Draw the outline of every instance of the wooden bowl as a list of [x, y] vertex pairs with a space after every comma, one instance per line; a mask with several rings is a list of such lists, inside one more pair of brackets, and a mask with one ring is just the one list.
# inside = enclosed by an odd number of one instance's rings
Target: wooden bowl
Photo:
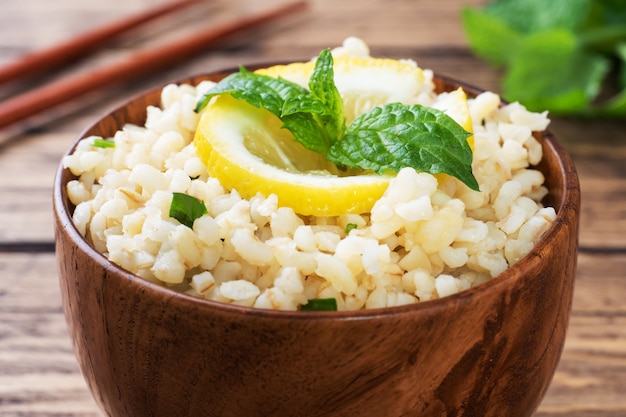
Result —
[[[64, 310], [80, 367], [96, 401], [108, 417], [180, 416], [285, 417], [347, 416], [352, 417], [441, 416], [510, 417], [531, 415], [542, 400], [560, 358], [571, 308], [576, 261], [580, 196], [578, 180], [572, 161], [550, 132], [539, 134], [545, 156], [539, 168], [545, 174], [549, 193], [546, 203], [557, 208], [557, 221], [529, 255], [496, 278], [458, 294], [413, 305], [371, 311], [307, 313], [257, 310], [212, 302], [178, 293], [148, 282], [111, 263], [86, 242], [73, 225], [65, 187], [72, 174], [60, 167], [54, 186], [54, 208], [58, 267]], [[143, 124], [147, 106], [159, 103], [160, 88], [141, 96], [103, 117], [81, 135], [110, 136], [126, 122]], [[464, 87], [470, 96], [477, 94], [478, 90], [448, 79], [435, 77], [439, 91]], [[179, 81], [196, 83], [203, 79], [219, 80], [229, 72], [222, 72]]]

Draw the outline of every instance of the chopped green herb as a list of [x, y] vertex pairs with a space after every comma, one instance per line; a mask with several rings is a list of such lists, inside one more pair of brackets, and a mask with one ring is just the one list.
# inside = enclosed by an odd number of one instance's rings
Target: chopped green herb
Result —
[[204, 203], [204, 202], [192, 196], [182, 193], [174, 192], [169, 212], [169, 216], [176, 219], [182, 224], [192, 229], [195, 220], [208, 212]]
[[[626, 117], [625, 99], [626, 95], [626, 56], [623, 52], [626, 44], [626, 0], [493, 0], [480, 7], [468, 7], [463, 10], [462, 18], [467, 39], [475, 54], [496, 66], [504, 69], [502, 81], [503, 97], [510, 101], [519, 101], [531, 110], [538, 111], [548, 110], [558, 114], [576, 114], [580, 115]], [[607, 101], [599, 98], [611, 73], [622, 74], [617, 91], [606, 91]]]
[[99, 138], [95, 138], [93, 141], [92, 146], [99, 148], [114, 148], [116, 143], [112, 140], [105, 139]]
[[301, 305], [301, 311], [337, 311], [337, 302], [335, 298], [326, 298], [324, 299], [312, 299], [308, 300], [307, 304]]
[[352, 230], [357, 229], [358, 225], [354, 223], [349, 223], [346, 225], [345, 232], [348, 235]]
[[398, 103], [377, 107], [359, 116], [348, 127], [343, 112], [343, 101], [334, 82], [333, 58], [330, 50], [323, 50], [319, 55], [309, 82], [309, 90], [288, 81], [257, 74], [243, 69], [225, 78], [199, 100], [196, 111], [201, 111], [215, 95], [230, 94], [236, 99], [245, 101], [254, 106], [266, 109], [281, 119], [283, 126], [294, 135], [294, 139], [308, 149], [325, 155], [327, 159], [340, 167], [373, 171], [380, 174], [398, 171], [404, 167], [411, 167], [419, 171], [435, 174], [444, 173], [454, 176], [474, 190], [479, 190], [478, 185], [471, 169], [472, 151], [466, 140], [471, 134], [463, 129], [457, 122], [441, 111], [432, 108], [416, 105], [406, 105]]

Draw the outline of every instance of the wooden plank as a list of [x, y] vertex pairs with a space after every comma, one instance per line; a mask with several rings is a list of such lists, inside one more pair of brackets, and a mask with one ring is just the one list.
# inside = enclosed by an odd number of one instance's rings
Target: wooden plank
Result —
[[0, 414], [8, 416], [59, 416], [63, 415], [92, 416], [100, 415], [87, 389], [73, 354], [71, 344], [62, 312], [53, 254], [36, 255], [32, 254], [0, 254], [0, 272], [2, 276], [0, 283]]
[[552, 383], [536, 417], [574, 416], [579, 417], [614, 417], [626, 415], [626, 388], [623, 383], [626, 378], [626, 307], [623, 302], [623, 296], [626, 292], [626, 279], [623, 272], [626, 268], [626, 258], [621, 254], [605, 255], [595, 255], [582, 253], [579, 258], [573, 305], [573, 310], [563, 355]]
[[[626, 293], [626, 258], [623, 253], [605, 254], [596, 254], [583, 252], [579, 254], [574, 296], [574, 315], [583, 317], [587, 316], [626, 317], [626, 305], [623, 300]], [[626, 327], [624, 327], [622, 336], [626, 336]]]
[[571, 321], [569, 332], [564, 351], [556, 373], [536, 416], [541, 417], [572, 416], [581, 417], [604, 416], [626, 416], [626, 389], [623, 383], [626, 377], [626, 317], [622, 315], [618, 317], [598, 316], [582, 317], [574, 314]]
[[580, 179], [582, 195], [581, 230], [581, 243], [582, 247], [601, 248], [626, 248], [626, 180], [626, 131], [623, 120], [586, 120], [570, 119], [557, 119], [553, 125], [554, 131], [571, 155], [576, 165]]

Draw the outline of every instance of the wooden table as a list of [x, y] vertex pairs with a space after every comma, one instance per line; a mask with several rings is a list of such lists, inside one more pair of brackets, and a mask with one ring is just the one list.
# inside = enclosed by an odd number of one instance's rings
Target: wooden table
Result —
[[[419, 0], [312, 0], [310, 9], [249, 33], [231, 38], [219, 47], [187, 62], [175, 63], [170, 70], [94, 93], [0, 132], [0, 416], [93, 416], [100, 415], [85, 385], [73, 355], [62, 312], [56, 275], [51, 208], [51, 183], [62, 154], [85, 127], [104, 112], [142, 90], [194, 73], [267, 61], [305, 59], [317, 54], [322, 48], [336, 46], [351, 34], [367, 40], [375, 56], [412, 57], [423, 67], [499, 92], [498, 73], [470, 54], [458, 16], [463, 3], [481, 4], [480, 0]], [[551, 127], [570, 152], [578, 168], [583, 196], [579, 265], [571, 324], [563, 355], [552, 384], [536, 416], [605, 417], [626, 415], [626, 263], [626, 121], [555, 119]], [[3, 1], [0, 10], [0, 64], [7, 63], [27, 52], [49, 46], [82, 33], [88, 29], [164, 2], [160, 0], [35, 0]], [[68, 70], [13, 85], [0, 86], [0, 100], [24, 88], [126, 58], [141, 48], [156, 45], [249, 9], [263, 7], [279, 0], [259, 2], [252, 0], [214, 0], [200, 13], [185, 13], [151, 25], [123, 38]]]

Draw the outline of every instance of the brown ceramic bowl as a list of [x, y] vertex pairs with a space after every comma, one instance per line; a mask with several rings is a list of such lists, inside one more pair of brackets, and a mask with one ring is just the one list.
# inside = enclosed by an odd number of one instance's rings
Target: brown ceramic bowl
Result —
[[[580, 195], [577, 175], [568, 155], [549, 131], [540, 135], [545, 157], [539, 168], [545, 173], [549, 194], [546, 203], [557, 208], [557, 221], [531, 253], [495, 279], [455, 295], [413, 305], [380, 310], [308, 313], [258, 310], [216, 303], [178, 293], [147, 282], [109, 262], [80, 236], [70, 219], [73, 208], [65, 192], [71, 173], [60, 168], [54, 186], [54, 212], [56, 223], [56, 249], [64, 309], [78, 361], [93, 396], [106, 415], [118, 417], [174, 416], [239, 417], [342, 417], [453, 416], [510, 417], [531, 415], [540, 403], [553, 376], [562, 351], [571, 308], [576, 261]], [[160, 102], [158, 89], [139, 97], [103, 117], [81, 135], [110, 136], [125, 123], [144, 123], [146, 106]], [[438, 90], [452, 90], [462, 84], [437, 76]], [[219, 80], [225, 72], [180, 81], [195, 83], [203, 79]], [[479, 91], [462, 85], [471, 96]]]

